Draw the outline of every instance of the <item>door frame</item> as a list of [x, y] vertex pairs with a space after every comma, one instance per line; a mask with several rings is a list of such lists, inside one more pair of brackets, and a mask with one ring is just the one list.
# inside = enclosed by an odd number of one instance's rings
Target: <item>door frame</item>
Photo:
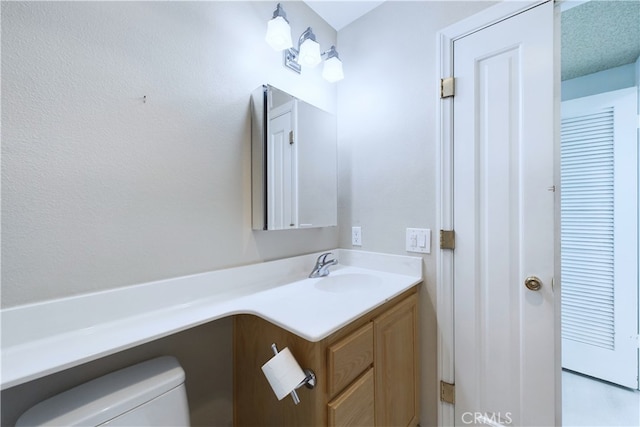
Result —
[[[440, 397], [440, 380], [453, 384], [455, 377], [454, 354], [454, 291], [453, 287], [454, 267], [453, 251], [445, 250], [436, 251], [437, 307], [437, 346], [438, 350], [437, 385], [438, 389], [436, 395]], [[436, 211], [436, 222], [437, 230], [453, 230], [453, 98], [436, 99], [436, 199], [439, 203], [439, 207]], [[480, 30], [551, 0], [506, 0], [443, 29], [437, 33], [436, 50], [436, 68], [439, 79], [453, 76], [453, 47], [456, 40]], [[555, 80], [554, 95], [555, 139], [554, 143], [556, 162], [554, 169], [555, 175], [559, 177], [559, 144], [560, 98], [559, 82], [560, 68], [559, 19], [558, 15], [559, 11], [556, 6], [554, 22], [554, 51], [553, 55]], [[559, 374], [561, 365], [560, 340], [560, 303], [556, 303], [555, 323], [557, 344], [555, 357], [556, 381], [556, 396], [560, 401], [561, 378]], [[438, 426], [455, 426], [455, 414], [454, 405], [439, 401], [438, 408]], [[560, 251], [558, 232], [556, 233], [556, 254], [555, 271], [558, 278]], [[556, 404], [556, 425], [561, 425], [561, 401]], [[559, 224], [559, 191], [555, 191], [556, 211], [554, 216]]]

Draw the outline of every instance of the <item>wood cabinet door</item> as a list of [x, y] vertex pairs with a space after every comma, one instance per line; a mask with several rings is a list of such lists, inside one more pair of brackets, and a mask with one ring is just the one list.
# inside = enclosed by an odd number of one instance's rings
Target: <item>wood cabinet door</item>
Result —
[[417, 425], [418, 401], [418, 383], [419, 379], [417, 349], [417, 296], [413, 295], [374, 320], [375, 348], [375, 426], [413, 426]]
[[357, 426], [368, 427], [373, 426], [375, 417], [374, 408], [374, 377], [373, 368], [371, 368], [335, 399], [328, 404], [328, 425], [331, 427], [344, 427], [349, 426], [353, 427]]

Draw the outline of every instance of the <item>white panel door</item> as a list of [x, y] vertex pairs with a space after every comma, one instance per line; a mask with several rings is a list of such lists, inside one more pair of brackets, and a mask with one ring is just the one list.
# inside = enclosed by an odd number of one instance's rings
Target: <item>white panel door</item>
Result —
[[296, 145], [291, 143], [290, 135], [294, 128], [294, 106], [292, 102], [272, 110], [268, 128], [269, 132], [267, 144], [267, 214], [268, 230], [294, 228], [297, 224], [298, 211], [297, 204], [297, 164]]
[[635, 389], [638, 389], [638, 159], [636, 127], [636, 87], [562, 102], [562, 161], [561, 166], [562, 208], [561, 231], [562, 253], [562, 363], [565, 368]]
[[[554, 227], [553, 4], [548, 2], [454, 41], [454, 75], [456, 79], [456, 93], [454, 98], [453, 197], [456, 242], [454, 254], [455, 342], [455, 425], [493, 425], [548, 426], [555, 423], [555, 342], [553, 277], [554, 273]], [[535, 275], [543, 285], [539, 290], [528, 290], [524, 281]]]

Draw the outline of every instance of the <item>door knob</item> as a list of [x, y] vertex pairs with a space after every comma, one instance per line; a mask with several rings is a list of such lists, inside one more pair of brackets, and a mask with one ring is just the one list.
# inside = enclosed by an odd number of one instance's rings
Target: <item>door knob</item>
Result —
[[525, 279], [525, 285], [529, 290], [536, 291], [540, 290], [542, 286], [542, 282], [541, 281], [538, 277], [534, 276], [530, 276]]

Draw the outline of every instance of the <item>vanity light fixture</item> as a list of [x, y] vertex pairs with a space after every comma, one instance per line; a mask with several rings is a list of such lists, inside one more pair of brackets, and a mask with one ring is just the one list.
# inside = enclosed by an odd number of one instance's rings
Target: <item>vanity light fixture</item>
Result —
[[285, 13], [280, 4], [278, 4], [276, 10], [274, 11], [273, 18], [268, 22], [267, 33], [265, 38], [268, 44], [275, 50], [285, 50], [293, 47], [291, 36], [291, 29]]
[[338, 81], [343, 79], [344, 77], [342, 65], [342, 62], [339, 58], [338, 53], [335, 48], [335, 46], [331, 46], [331, 47], [326, 53], [327, 58], [324, 64], [322, 75], [327, 81], [332, 82]]
[[297, 62], [303, 67], [307, 67], [312, 68], [318, 65], [322, 60], [320, 49], [320, 45], [316, 40], [315, 34], [309, 26], [302, 34], [300, 37], [299, 42]]
[[331, 46], [329, 50], [321, 53], [320, 46], [310, 26], [301, 34], [298, 40], [297, 48], [293, 48], [290, 26], [285, 13], [280, 3], [278, 3], [272, 18], [268, 23], [267, 28], [267, 32], [265, 38], [268, 44], [275, 50], [284, 52], [284, 65], [297, 73], [301, 73], [303, 67], [311, 68], [317, 66], [322, 60], [322, 56], [326, 57], [323, 68], [322, 77], [331, 82], [335, 82], [343, 79], [344, 75], [342, 67], [342, 63], [334, 46]]

